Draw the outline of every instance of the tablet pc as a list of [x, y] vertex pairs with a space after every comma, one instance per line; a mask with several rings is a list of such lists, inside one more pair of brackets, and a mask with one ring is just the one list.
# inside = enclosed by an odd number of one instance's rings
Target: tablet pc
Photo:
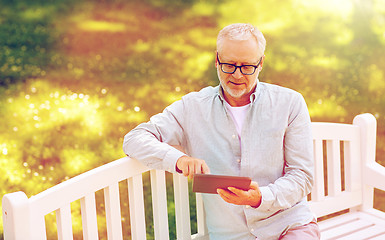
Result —
[[239, 188], [244, 190], [248, 190], [250, 186], [251, 180], [252, 179], [248, 177], [230, 176], [223, 175], [203, 174], [195, 174], [193, 178], [193, 192], [208, 193], [217, 194], [217, 188], [227, 189], [229, 187], [234, 187]]

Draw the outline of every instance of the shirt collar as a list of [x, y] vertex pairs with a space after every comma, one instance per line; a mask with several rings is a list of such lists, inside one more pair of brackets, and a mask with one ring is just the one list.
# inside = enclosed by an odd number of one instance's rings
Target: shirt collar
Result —
[[[253, 104], [256, 100], [260, 93], [261, 86], [259, 85], [261, 85], [258, 78], [257, 77], [257, 82], [256, 87], [254, 91], [250, 96], [250, 103]], [[221, 85], [219, 83], [218, 93], [219, 97], [222, 102], [225, 101], [226, 101], [223, 94], [223, 89]]]

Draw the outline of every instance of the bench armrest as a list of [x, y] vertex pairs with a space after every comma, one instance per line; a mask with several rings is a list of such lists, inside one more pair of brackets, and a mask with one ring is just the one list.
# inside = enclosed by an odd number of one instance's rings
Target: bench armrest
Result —
[[385, 191], [385, 167], [375, 162], [366, 165], [363, 172], [363, 180], [364, 184], [366, 184], [375, 188]]

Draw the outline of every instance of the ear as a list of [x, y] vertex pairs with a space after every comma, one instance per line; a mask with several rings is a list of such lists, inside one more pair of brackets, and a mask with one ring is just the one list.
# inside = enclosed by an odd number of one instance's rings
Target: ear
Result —
[[261, 68], [262, 69], [265, 57], [265, 55], [263, 55], [261, 60], [259, 68], [260, 66]]
[[217, 69], [218, 65], [218, 60], [217, 59], [218, 51], [216, 51], [215, 54], [215, 66]]

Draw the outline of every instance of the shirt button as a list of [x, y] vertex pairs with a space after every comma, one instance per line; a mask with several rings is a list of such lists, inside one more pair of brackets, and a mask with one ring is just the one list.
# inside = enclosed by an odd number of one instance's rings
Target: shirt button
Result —
[[254, 229], [252, 227], [251, 232], [254, 232]]
[[232, 138], [235, 139], [236, 137], [236, 135], [232, 135]]
[[246, 205], [246, 209], [248, 209], [252, 207], [250, 205]]
[[235, 160], [239, 163], [242, 161], [239, 159]]

